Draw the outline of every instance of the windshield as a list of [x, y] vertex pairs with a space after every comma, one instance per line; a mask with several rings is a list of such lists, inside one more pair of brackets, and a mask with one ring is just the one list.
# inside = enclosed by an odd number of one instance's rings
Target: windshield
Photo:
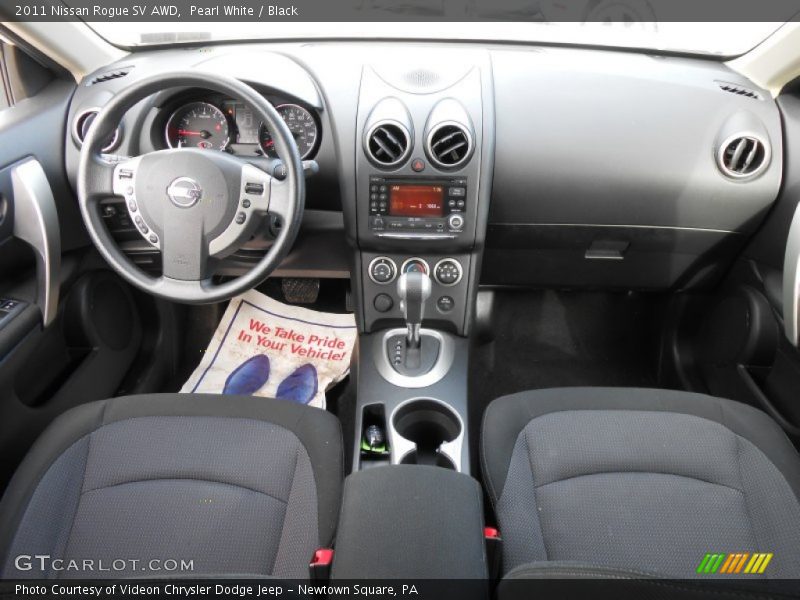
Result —
[[638, 48], [660, 51], [726, 56], [740, 55], [750, 50], [769, 36], [783, 24], [775, 22], [719, 23], [660, 22], [451, 22], [387, 22], [353, 23], [323, 22], [318, 23], [234, 22], [215, 23], [201, 22], [144, 22], [140, 23], [90, 22], [89, 26], [104, 38], [119, 46], [132, 47], [162, 44], [271, 39], [360, 38], [501, 41], [532, 42]]

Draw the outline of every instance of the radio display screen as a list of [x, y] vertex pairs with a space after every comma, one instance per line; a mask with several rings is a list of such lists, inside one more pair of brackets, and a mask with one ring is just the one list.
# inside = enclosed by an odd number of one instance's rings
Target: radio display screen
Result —
[[444, 213], [444, 186], [437, 185], [392, 184], [389, 189], [389, 215], [393, 216], [416, 217], [442, 217]]

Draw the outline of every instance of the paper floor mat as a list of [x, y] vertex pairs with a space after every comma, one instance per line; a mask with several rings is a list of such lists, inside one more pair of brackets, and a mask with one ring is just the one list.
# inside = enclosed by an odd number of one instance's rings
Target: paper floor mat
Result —
[[355, 319], [352, 314], [331, 314], [283, 304], [256, 291], [252, 290], [231, 300], [200, 364], [182, 388], [181, 392], [236, 394], [272, 397], [325, 409], [325, 391], [347, 375], [357, 334]]

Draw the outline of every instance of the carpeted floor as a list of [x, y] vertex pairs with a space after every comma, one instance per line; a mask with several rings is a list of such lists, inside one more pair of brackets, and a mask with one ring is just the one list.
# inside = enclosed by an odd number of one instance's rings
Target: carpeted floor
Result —
[[473, 465], [477, 465], [477, 444], [483, 412], [490, 401], [503, 395], [528, 390], [552, 387], [589, 386], [657, 387], [657, 369], [660, 338], [660, 296], [628, 293], [532, 291], [496, 291], [494, 304], [493, 339], [487, 343], [475, 342], [471, 351], [470, 370], [470, 439], [473, 450]]

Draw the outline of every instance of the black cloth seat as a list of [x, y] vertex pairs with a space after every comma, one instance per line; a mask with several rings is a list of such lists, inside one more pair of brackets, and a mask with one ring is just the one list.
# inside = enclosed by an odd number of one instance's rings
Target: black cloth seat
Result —
[[[36, 442], [11, 481], [0, 505], [0, 558], [3, 578], [127, 577], [232, 575], [308, 578], [308, 564], [315, 549], [331, 544], [339, 509], [343, 474], [341, 432], [338, 420], [326, 411], [276, 400], [233, 396], [165, 394], [118, 398], [79, 406], [57, 418]], [[43, 571], [17, 556], [50, 555]], [[70, 560], [94, 560], [94, 571], [70, 570]], [[102, 560], [107, 568], [119, 558], [129, 562], [122, 568], [103, 573], [96, 570]], [[168, 560], [192, 561], [191, 566], [175, 568]]]
[[640, 574], [678, 578], [697, 577], [696, 571], [706, 553], [770, 553], [774, 554], [764, 573], [753, 577], [800, 578], [800, 457], [779, 426], [763, 412], [743, 404], [698, 394], [650, 389], [566, 388], [525, 392], [497, 399], [488, 407], [484, 418], [481, 443], [481, 466], [504, 540], [503, 567], [508, 577], [540, 577], [550, 569], [559, 576], [585, 576], [592, 572]]

